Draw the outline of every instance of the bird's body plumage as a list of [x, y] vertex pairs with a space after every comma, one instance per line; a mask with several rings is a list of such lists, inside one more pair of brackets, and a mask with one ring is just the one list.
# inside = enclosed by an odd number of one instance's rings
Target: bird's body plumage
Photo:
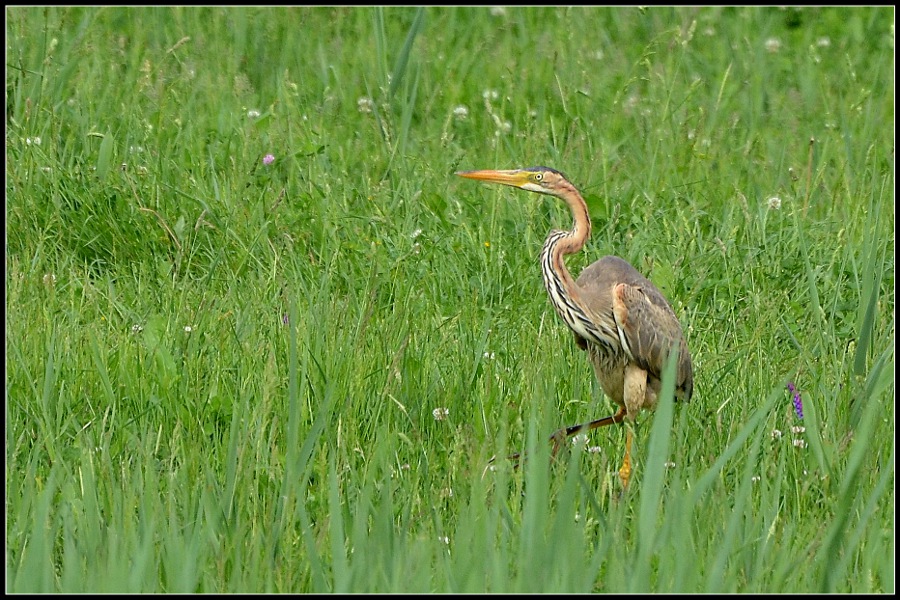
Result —
[[[555, 453], [564, 438], [578, 432], [634, 418], [642, 408], [653, 409], [657, 403], [663, 369], [670, 351], [678, 352], [676, 368], [676, 398], [687, 401], [691, 398], [693, 387], [692, 363], [681, 326], [669, 302], [651, 282], [623, 259], [615, 256], [606, 256], [589, 265], [575, 281], [566, 267], [563, 256], [580, 251], [590, 235], [591, 223], [585, 202], [580, 193], [559, 171], [545, 166], [505, 171], [487, 170], [456, 173], [463, 177], [517, 187], [528, 191], [555, 196], [566, 202], [575, 218], [572, 231], [551, 231], [544, 244], [540, 260], [545, 286], [556, 312], [572, 331], [579, 347], [586, 350], [602, 389], [621, 408], [614, 416], [562, 429], [552, 436]], [[626, 445], [626, 458], [619, 475], [626, 487], [631, 473], [630, 458], [631, 435], [629, 430]]]

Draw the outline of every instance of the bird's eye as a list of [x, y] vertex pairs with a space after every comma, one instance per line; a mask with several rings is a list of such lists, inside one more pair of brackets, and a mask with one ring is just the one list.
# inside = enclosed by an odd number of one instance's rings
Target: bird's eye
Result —
[[535, 173], [534, 176], [534, 180], [540, 182], [538, 181], [542, 181], [543, 177], [542, 173]]

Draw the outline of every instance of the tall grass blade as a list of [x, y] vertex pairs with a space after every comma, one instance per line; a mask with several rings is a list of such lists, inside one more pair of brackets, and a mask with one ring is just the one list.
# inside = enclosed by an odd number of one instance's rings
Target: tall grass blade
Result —
[[850, 550], [844, 546], [849, 518], [856, 513], [853, 509], [858, 493], [857, 483], [861, 470], [866, 463], [871, 460], [874, 453], [871, 447], [873, 430], [877, 421], [883, 413], [883, 407], [879, 398], [864, 398], [865, 405], [859, 426], [854, 433], [853, 440], [846, 466], [842, 475], [840, 488], [834, 510], [835, 517], [830, 525], [817, 555], [824, 573], [819, 591], [823, 593], [833, 593], [838, 591], [838, 573], [841, 555]]
[[672, 351], [667, 360], [663, 372], [661, 389], [648, 444], [647, 459], [642, 463], [643, 475], [637, 527], [637, 558], [634, 575], [631, 579], [633, 587], [632, 592], [650, 591], [650, 558], [653, 552], [656, 534], [659, 528], [662, 499], [672, 429], [676, 365], [678, 354]]
[[345, 548], [346, 541], [344, 529], [343, 510], [339, 482], [333, 457], [329, 456], [329, 490], [331, 549], [332, 581], [332, 591], [336, 593], [347, 593], [351, 591], [351, 574]]
[[108, 132], [103, 135], [99, 150], [96, 165], [96, 175], [101, 181], [105, 180], [110, 169], [113, 159], [113, 152], [114, 146], [112, 134]]
[[[865, 265], [861, 277], [860, 301], [858, 306], [857, 325], [857, 342], [854, 360], [854, 375], [863, 376], [866, 370], [866, 359], [873, 343], [873, 330], [883, 268], [883, 259], [879, 261], [879, 254], [878, 243], [881, 239], [879, 235], [864, 236], [862, 254], [865, 258]], [[878, 221], [879, 211], [874, 207], [874, 194], [870, 201], [866, 226], [867, 231], [878, 232]]]
[[824, 313], [821, 306], [815, 272], [812, 267], [810, 261], [808, 244], [804, 232], [800, 226], [799, 216], [795, 210], [794, 215], [794, 221], [797, 239], [803, 260], [806, 275], [809, 297], [811, 304], [810, 308], [814, 320], [817, 324], [816, 328], [819, 333], [819, 341], [821, 345], [826, 325], [824, 322]]
[[425, 7], [419, 7], [413, 22], [408, 32], [403, 46], [397, 58], [391, 75], [390, 84], [388, 92], [388, 100], [392, 100], [404, 77], [406, 72], [414, 41], [422, 26], [424, 19]]

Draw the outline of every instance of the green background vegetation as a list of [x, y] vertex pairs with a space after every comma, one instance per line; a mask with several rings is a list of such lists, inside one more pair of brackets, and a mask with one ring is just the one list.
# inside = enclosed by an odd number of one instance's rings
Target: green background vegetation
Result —
[[[7, 8], [6, 93], [6, 570], [8, 591], [217, 592], [433, 591], [894, 592], [894, 8], [660, 8], [472, 8]], [[695, 363], [696, 387], [691, 404], [663, 403], [636, 424], [635, 475], [623, 496], [617, 478], [625, 431], [606, 427], [550, 465], [546, 436], [558, 427], [612, 414], [587, 361], [547, 302], [537, 259], [546, 232], [571, 223], [564, 205], [550, 198], [455, 179], [456, 169], [558, 167], [582, 188], [593, 214], [594, 237], [568, 264], [574, 273], [606, 253], [620, 254], [659, 285], [683, 322]], [[531, 456], [520, 469], [488, 460], [525, 447]], [[803, 394], [804, 419], [794, 414], [788, 380]]]

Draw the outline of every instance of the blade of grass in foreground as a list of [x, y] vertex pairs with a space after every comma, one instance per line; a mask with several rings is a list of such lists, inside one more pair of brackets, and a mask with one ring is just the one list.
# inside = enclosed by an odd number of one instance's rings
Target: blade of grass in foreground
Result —
[[838, 590], [839, 575], [842, 555], [852, 555], [854, 549], [846, 546], [844, 542], [850, 516], [856, 513], [853, 508], [859, 494], [857, 483], [863, 465], [874, 458], [875, 453], [871, 447], [876, 420], [883, 414], [883, 407], [878, 396], [863, 398], [864, 409], [859, 425], [854, 434], [853, 443], [844, 473], [835, 508], [835, 519], [831, 524], [819, 549], [818, 556], [823, 568], [820, 591], [824, 593], [832, 593]]
[[659, 521], [666, 466], [672, 429], [676, 362], [677, 354], [673, 352], [668, 358], [663, 374], [659, 400], [653, 420], [648, 447], [647, 458], [643, 463], [643, 479], [641, 484], [637, 542], [637, 557], [634, 576], [630, 578], [631, 592], [643, 592], [650, 591], [650, 558], [652, 554]]
[[[406, 72], [409, 59], [414, 41], [420, 30], [424, 19], [424, 7], [418, 7], [414, 21], [409, 30], [403, 46], [398, 57], [391, 75], [390, 86], [388, 92], [388, 100], [393, 99], [394, 95], [400, 84]], [[413, 92], [412, 99], [416, 96]]]

